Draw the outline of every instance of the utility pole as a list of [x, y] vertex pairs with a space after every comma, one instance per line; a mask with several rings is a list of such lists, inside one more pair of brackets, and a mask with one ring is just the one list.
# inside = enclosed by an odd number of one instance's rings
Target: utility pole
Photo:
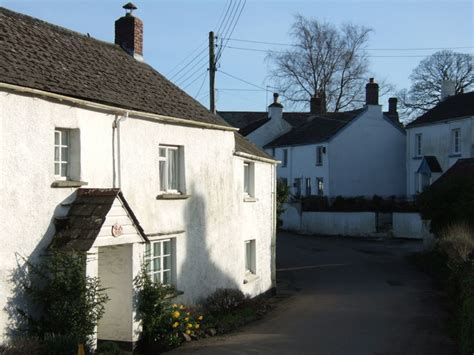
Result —
[[215, 39], [214, 32], [212, 31], [210, 32], [209, 33], [209, 73], [210, 95], [210, 111], [215, 114], [216, 113], [215, 100], [215, 74], [216, 70], [215, 55]]

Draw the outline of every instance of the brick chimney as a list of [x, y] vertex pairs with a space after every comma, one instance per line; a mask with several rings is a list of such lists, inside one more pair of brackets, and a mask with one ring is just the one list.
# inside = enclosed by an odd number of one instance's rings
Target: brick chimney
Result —
[[444, 80], [442, 81], [441, 90], [441, 101], [443, 101], [450, 96], [454, 96], [455, 94], [455, 81], [449, 80]]
[[315, 114], [321, 114], [326, 112], [326, 102], [324, 92], [319, 91], [316, 95], [312, 96], [310, 100], [310, 113]]
[[126, 10], [126, 15], [115, 21], [115, 44], [119, 45], [124, 50], [133, 57], [138, 60], [143, 60], [143, 22], [138, 18], [132, 15], [133, 11], [138, 8], [132, 3], [128, 3], [122, 7]]
[[366, 105], [378, 105], [379, 103], [378, 97], [379, 93], [379, 87], [377, 83], [375, 83], [374, 78], [370, 78], [368, 83], [366, 85]]
[[390, 115], [396, 115], [397, 113], [397, 101], [398, 101], [396, 97], [392, 97], [388, 99], [389, 107], [389, 111], [388, 111]]

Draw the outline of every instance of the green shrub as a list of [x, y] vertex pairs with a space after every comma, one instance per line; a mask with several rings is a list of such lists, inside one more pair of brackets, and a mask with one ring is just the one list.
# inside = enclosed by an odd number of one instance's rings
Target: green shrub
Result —
[[283, 223], [281, 219], [281, 216], [285, 210], [282, 205], [287, 201], [290, 194], [290, 190], [288, 185], [281, 179], [278, 179], [277, 182], [277, 207], [276, 205], [277, 221], [278, 227], [281, 227]]
[[446, 254], [450, 260], [451, 264], [463, 264], [469, 261], [474, 251], [474, 231], [467, 223], [459, 223], [457, 224], [450, 225], [441, 231], [440, 235], [439, 246]]
[[18, 309], [21, 318], [25, 320], [27, 334], [32, 337], [37, 338], [48, 347], [48, 354], [64, 354], [77, 352], [77, 343], [87, 344], [91, 339], [95, 331], [95, 326], [104, 313], [104, 305], [108, 298], [97, 277], [87, 277], [85, 271], [87, 257], [85, 253], [73, 252], [64, 252], [54, 251], [49, 255], [43, 256], [37, 265], [27, 262], [28, 269], [24, 278], [20, 281], [29, 305], [28, 309]]
[[248, 298], [240, 290], [236, 289], [222, 288], [218, 288], [214, 293], [207, 297], [203, 303], [204, 310], [210, 314], [214, 314], [227, 313], [237, 308], [245, 302]]
[[3, 345], [0, 345], [0, 354], [5, 355], [20, 355], [29, 354], [33, 355], [46, 353], [44, 344], [37, 338], [31, 337], [26, 337], [24, 336], [11, 339], [10, 341]]
[[461, 353], [464, 355], [472, 355], [474, 352], [474, 296], [472, 295], [464, 299], [461, 310], [460, 331], [460, 341]]

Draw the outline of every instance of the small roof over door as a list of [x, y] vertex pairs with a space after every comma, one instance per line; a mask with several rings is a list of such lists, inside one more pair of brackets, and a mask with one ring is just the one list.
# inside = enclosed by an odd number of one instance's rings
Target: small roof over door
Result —
[[437, 156], [424, 156], [417, 171], [417, 173], [425, 174], [429, 175], [432, 173], [442, 173], [443, 171], [436, 157]]

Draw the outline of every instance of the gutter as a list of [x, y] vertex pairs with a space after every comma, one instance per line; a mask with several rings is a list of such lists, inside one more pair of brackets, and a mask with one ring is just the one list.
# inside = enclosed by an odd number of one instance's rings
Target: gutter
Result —
[[195, 127], [213, 129], [227, 131], [238, 131], [238, 128], [202, 122], [193, 121], [185, 119], [151, 113], [112, 106], [110, 105], [97, 103], [90, 101], [36, 89], [0, 82], [0, 88], [14, 91], [42, 96], [61, 101], [65, 101], [91, 108], [108, 111], [116, 114], [120, 114], [126, 111], [131, 115], [136, 116], [140, 119], [151, 119], [155, 121], [166, 123]]
[[238, 151], [236, 151], [235, 153], [234, 151], [234, 156], [242, 157], [243, 158], [250, 159], [263, 162], [274, 164], [274, 165], [279, 164], [282, 162], [280, 161], [268, 158], [266, 158], [250, 154]]

